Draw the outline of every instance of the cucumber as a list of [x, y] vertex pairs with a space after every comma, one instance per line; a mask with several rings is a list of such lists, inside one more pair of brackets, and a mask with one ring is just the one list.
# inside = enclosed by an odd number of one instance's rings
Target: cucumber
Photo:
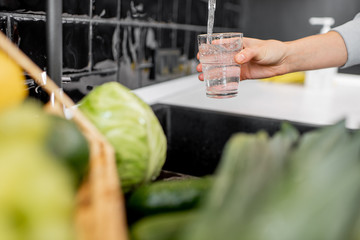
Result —
[[197, 212], [192, 210], [188, 211], [168, 213], [151, 216], [146, 217], [134, 224], [130, 231], [131, 240], [172, 240], [177, 239], [178, 234], [181, 232], [183, 226], [190, 221], [196, 216]]
[[162, 180], [138, 187], [135, 191], [133, 191], [126, 201], [127, 205], [127, 210], [131, 219], [162, 213], [187, 210], [190, 209], [195, 208], [207, 192], [213, 181], [212, 177], [209, 176], [201, 178], [192, 178], [172, 180]]
[[75, 180], [79, 185], [85, 175], [88, 169], [89, 152], [89, 148], [87, 140], [74, 122], [57, 116], [51, 115], [51, 122], [47, 136], [46, 141], [47, 147], [50, 151], [53, 154], [71, 171], [75, 178]]

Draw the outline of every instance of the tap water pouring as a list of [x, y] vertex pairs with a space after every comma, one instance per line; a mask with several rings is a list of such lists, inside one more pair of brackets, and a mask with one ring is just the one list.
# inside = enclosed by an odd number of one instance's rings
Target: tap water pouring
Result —
[[209, 0], [208, 3], [208, 20], [207, 27], [208, 43], [211, 43], [210, 35], [213, 33], [214, 20], [215, 14], [216, 4], [216, 0]]

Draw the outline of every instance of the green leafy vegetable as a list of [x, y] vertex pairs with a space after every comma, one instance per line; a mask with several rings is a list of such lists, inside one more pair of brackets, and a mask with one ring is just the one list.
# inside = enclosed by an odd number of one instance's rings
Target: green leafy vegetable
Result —
[[110, 82], [97, 87], [80, 102], [80, 109], [96, 126], [112, 145], [115, 150], [118, 169], [124, 193], [139, 185], [150, 181], [157, 177], [165, 161], [167, 143], [163, 130], [158, 120], [150, 107], [128, 89], [120, 84], [115, 82]]
[[357, 229], [359, 218], [360, 182], [360, 132], [351, 133], [345, 128], [344, 121], [335, 125], [322, 128], [311, 132], [299, 137], [295, 129], [285, 125], [273, 138], [262, 132], [255, 134], [236, 134], [229, 140], [224, 151], [214, 184], [198, 215], [184, 227], [177, 239], [185, 240], [203, 240], [207, 239], [218, 240], [226, 239], [231, 240], [300, 240], [305, 239], [330, 240], [357, 239], [358, 233]]
[[195, 221], [188, 225], [181, 239], [197, 239], [195, 240], [210, 239], [214, 240], [221, 239], [240, 239], [239, 236], [243, 235], [243, 231], [248, 222], [251, 215], [257, 211], [257, 206], [261, 206], [263, 199], [263, 195], [267, 192], [269, 187], [279, 176], [286, 163], [285, 160], [289, 153], [291, 148], [298, 138], [298, 133], [292, 126], [285, 124], [280, 132], [279, 132], [271, 139], [266, 132], [260, 132], [256, 134], [249, 134], [239, 133], [234, 135], [228, 142], [225, 147], [222, 159], [216, 173], [214, 185], [209, 194], [208, 199], [206, 199], [198, 217]]

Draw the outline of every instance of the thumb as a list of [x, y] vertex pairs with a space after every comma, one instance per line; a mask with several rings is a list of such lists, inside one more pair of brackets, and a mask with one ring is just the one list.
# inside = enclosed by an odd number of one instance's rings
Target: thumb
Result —
[[237, 54], [235, 56], [235, 61], [239, 64], [243, 64], [248, 62], [252, 60], [256, 55], [257, 54], [255, 50], [251, 48], [246, 48], [242, 50]]

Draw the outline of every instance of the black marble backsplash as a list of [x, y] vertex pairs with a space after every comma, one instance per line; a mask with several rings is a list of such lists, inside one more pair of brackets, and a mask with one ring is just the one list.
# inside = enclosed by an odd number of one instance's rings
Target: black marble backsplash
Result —
[[[96, 86], [109, 81], [117, 81], [132, 89], [153, 84], [183, 76], [195, 73], [197, 47], [195, 38], [198, 34], [206, 32], [207, 14], [207, 0], [67, 0], [63, 0], [63, 13], [62, 17], [63, 25], [63, 79], [62, 86], [65, 92], [76, 102]], [[0, 0], [0, 30], [4, 33], [15, 43], [38, 65], [46, 71], [47, 61], [46, 44], [46, 0]], [[217, 3], [215, 31], [240, 31], [242, 27], [242, 0], [223, 0]], [[223, 8], [231, 3], [232, 8]]]

